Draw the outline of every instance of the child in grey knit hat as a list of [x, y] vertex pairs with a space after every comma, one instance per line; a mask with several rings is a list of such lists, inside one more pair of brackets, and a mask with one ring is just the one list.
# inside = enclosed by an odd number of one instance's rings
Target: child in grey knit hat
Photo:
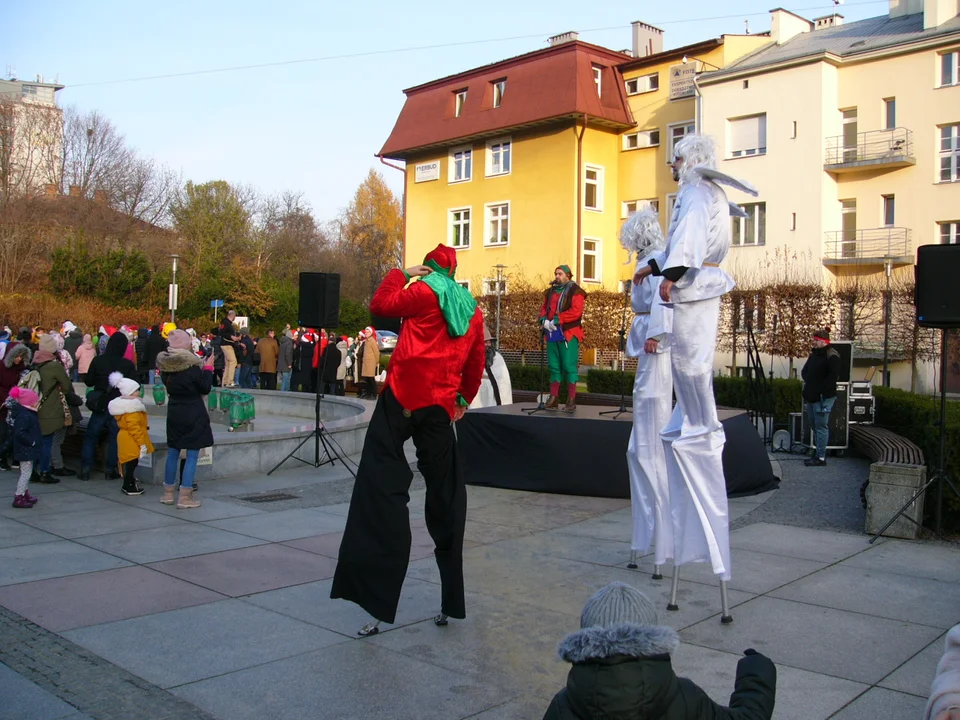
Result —
[[568, 674], [567, 686], [556, 695], [544, 716], [544, 720], [597, 720], [603, 719], [671, 720], [770, 720], [775, 704], [776, 668], [769, 659], [753, 650], [747, 650], [738, 663], [735, 686], [728, 708], [716, 704], [691, 680], [677, 677], [672, 668], [670, 656], [679, 645], [679, 636], [674, 629], [660, 624], [655, 606], [645, 594], [624, 583], [614, 582], [595, 593], [587, 602], [581, 614], [581, 629], [565, 638], [558, 648], [559, 657], [573, 665]]

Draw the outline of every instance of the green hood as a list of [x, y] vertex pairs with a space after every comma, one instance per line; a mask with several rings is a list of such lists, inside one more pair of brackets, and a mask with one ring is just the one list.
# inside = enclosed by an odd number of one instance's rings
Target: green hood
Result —
[[448, 333], [452, 337], [462, 337], [468, 332], [470, 322], [476, 310], [476, 301], [468, 291], [457, 283], [454, 278], [454, 273], [430, 260], [424, 263], [434, 271], [420, 279], [436, 294], [441, 311], [447, 324]]

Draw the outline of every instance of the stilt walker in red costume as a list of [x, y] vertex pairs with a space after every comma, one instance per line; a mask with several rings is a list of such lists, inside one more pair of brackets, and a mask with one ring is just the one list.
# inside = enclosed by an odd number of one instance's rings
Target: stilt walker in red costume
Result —
[[584, 338], [581, 322], [586, 294], [572, 279], [572, 271], [568, 265], [560, 265], [555, 270], [555, 279], [546, 291], [538, 322], [542, 325], [546, 340], [550, 387], [550, 395], [545, 406], [546, 410], [557, 410], [561, 382], [567, 382], [567, 403], [562, 410], [573, 413], [576, 409], [577, 382], [579, 378], [579, 348]]
[[435, 556], [441, 579], [441, 611], [434, 621], [439, 625], [447, 625], [447, 617], [465, 618], [462, 551], [466, 512], [466, 491], [459, 463], [453, 423], [460, 419], [480, 387], [485, 355], [482, 315], [470, 293], [455, 282], [456, 251], [441, 244], [418, 267], [390, 270], [374, 295], [369, 308], [374, 315], [403, 320], [385, 384], [367, 430], [330, 597], [354, 601], [376, 619], [361, 629], [359, 635], [375, 635], [381, 622], [394, 623], [412, 543], [407, 504], [412, 474], [402, 447], [411, 436], [417, 449], [418, 467], [426, 482], [425, 517], [427, 529], [435, 544]]

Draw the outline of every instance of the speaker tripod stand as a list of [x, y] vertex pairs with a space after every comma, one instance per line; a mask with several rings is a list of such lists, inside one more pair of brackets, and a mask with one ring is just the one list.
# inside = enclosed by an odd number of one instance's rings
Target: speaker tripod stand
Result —
[[620, 366], [620, 403], [618, 409], [609, 411], [599, 412], [600, 416], [613, 415], [612, 419], [616, 420], [623, 414], [630, 412], [625, 406], [626, 388], [625, 356], [626, 346], [626, 312], [632, 290], [631, 281], [627, 281], [624, 287], [623, 298], [623, 302], [621, 310], [621, 324], [618, 333], [619, 340], [618, 345], [618, 351]]

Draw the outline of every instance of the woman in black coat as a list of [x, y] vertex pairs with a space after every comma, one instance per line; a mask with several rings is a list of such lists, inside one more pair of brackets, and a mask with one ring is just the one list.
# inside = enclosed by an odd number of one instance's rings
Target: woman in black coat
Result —
[[213, 382], [213, 367], [206, 364], [192, 352], [192, 338], [185, 331], [177, 329], [168, 336], [169, 351], [158, 353], [156, 363], [168, 395], [167, 430], [168, 455], [165, 467], [164, 492], [161, 503], [173, 505], [180, 450], [186, 451], [186, 460], [182, 470], [181, 484], [177, 505], [178, 509], [200, 507], [200, 502], [193, 497], [195, 475], [200, 449], [213, 446], [213, 436], [204, 397], [210, 393]]

